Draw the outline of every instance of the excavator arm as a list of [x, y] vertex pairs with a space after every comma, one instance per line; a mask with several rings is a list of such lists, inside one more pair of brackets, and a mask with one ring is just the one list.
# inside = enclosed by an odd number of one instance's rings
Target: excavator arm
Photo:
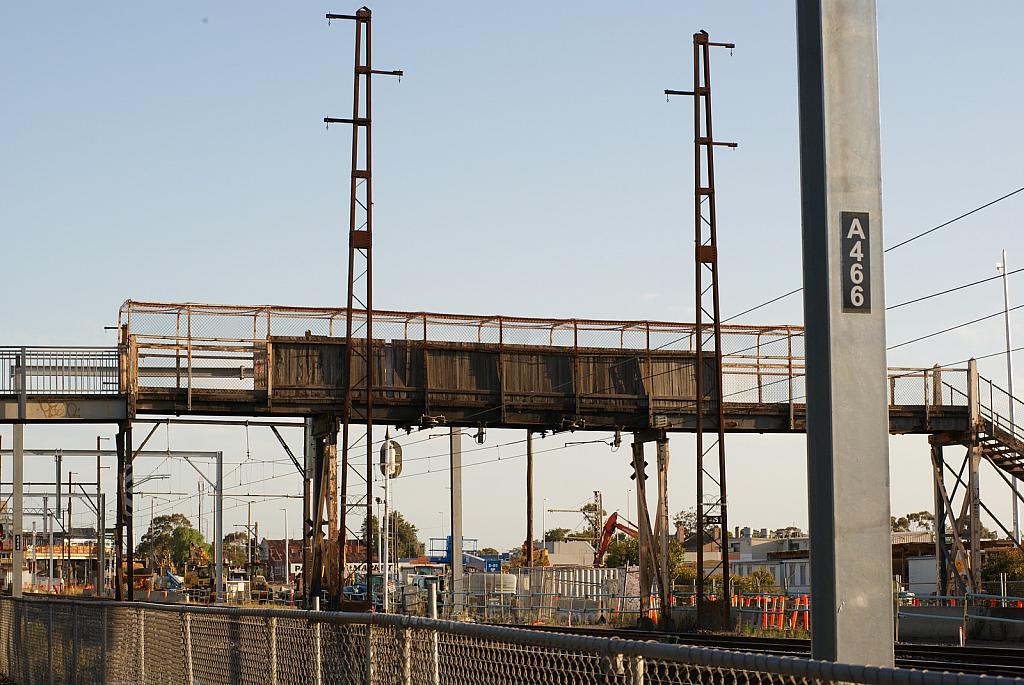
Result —
[[624, 519], [620, 523], [618, 512], [613, 512], [608, 518], [603, 527], [597, 550], [595, 551], [594, 560], [594, 567], [600, 567], [602, 563], [615, 531], [618, 530], [633, 538], [639, 538], [637, 527]]

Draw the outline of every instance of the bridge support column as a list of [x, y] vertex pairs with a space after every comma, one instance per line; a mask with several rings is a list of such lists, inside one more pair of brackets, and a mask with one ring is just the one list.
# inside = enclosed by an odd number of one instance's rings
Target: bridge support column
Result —
[[452, 540], [451, 547], [452, 560], [451, 599], [450, 604], [453, 618], [460, 616], [463, 610], [466, 588], [463, 564], [462, 472], [462, 429], [451, 427], [450, 432], [450, 513], [451, 518], [450, 527]]
[[655, 536], [658, 542], [659, 561], [658, 566], [658, 585], [661, 610], [659, 616], [661, 626], [666, 627], [671, 624], [671, 612], [670, 603], [672, 578], [669, 560], [669, 517], [668, 494], [669, 442], [666, 436], [656, 440], [657, 458], [658, 488], [658, 498], [655, 531]]
[[117, 455], [117, 506], [115, 536], [115, 598], [119, 600], [126, 599], [130, 601], [134, 599], [133, 499], [133, 475], [132, 462], [133, 450], [131, 438], [131, 423], [126, 421], [118, 424], [118, 430], [115, 440]]
[[945, 533], [947, 516], [943, 498], [944, 484], [944, 477], [943, 473], [944, 465], [943, 447], [939, 445], [931, 445], [931, 457], [933, 468], [934, 494], [934, 522], [936, 566], [936, 594], [943, 596], [948, 595], [949, 565], [949, 552], [945, 540]]
[[[346, 534], [339, 530], [338, 513], [338, 471], [337, 458], [338, 418], [334, 416], [315, 416], [311, 423], [313, 462], [311, 502], [312, 507], [311, 526], [312, 563], [308, 569], [304, 569], [304, 581], [307, 607], [315, 606], [314, 602], [325, 590], [327, 595], [327, 606], [332, 609], [339, 609], [342, 598], [341, 573], [346, 561]], [[323, 530], [327, 525], [326, 536]]]
[[894, 665], [891, 577], [890, 500], [884, 302], [876, 18], [874, 0], [802, 0], [796, 4], [797, 24], [804, 304], [806, 327], [808, 478], [812, 591], [812, 654], [815, 659], [885, 666]]
[[[312, 566], [312, 546], [314, 542], [312, 512], [312, 487], [315, 471], [315, 446], [312, 433], [312, 419], [304, 418], [303, 449], [303, 488], [302, 549], [303, 578], [302, 583], [302, 597], [309, 598], [306, 591], [308, 587], [310, 570]], [[306, 602], [307, 607], [311, 604]]]
[[[668, 441], [664, 430], [647, 430], [634, 434], [632, 453], [633, 477], [636, 481], [640, 598], [642, 623], [648, 623], [651, 609], [651, 593], [656, 592], [661, 602], [660, 621], [664, 626], [670, 622], [669, 598], [671, 586], [671, 577], [668, 565], [668, 510], [667, 495]], [[652, 528], [646, 492], [646, 462], [644, 456], [644, 446], [649, 440], [657, 443], [658, 500], [655, 516], [655, 524]]]

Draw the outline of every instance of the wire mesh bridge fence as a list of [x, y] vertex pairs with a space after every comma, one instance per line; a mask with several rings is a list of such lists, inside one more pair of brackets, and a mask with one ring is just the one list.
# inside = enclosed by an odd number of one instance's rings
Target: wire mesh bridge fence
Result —
[[232, 684], [249, 685], [344, 683], [374, 685], [474, 685], [506, 683], [639, 685], [643, 683], [820, 683], [841, 682], [886, 685], [1010, 685], [1015, 679], [839, 664], [807, 659], [639, 641], [578, 636], [384, 614], [289, 611], [170, 605], [146, 605], [96, 601], [0, 597], [0, 682], [24, 685], [79, 685], [85, 683]]

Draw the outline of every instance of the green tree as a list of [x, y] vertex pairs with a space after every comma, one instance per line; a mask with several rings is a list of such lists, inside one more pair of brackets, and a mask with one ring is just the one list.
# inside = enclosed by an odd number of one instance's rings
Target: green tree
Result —
[[930, 531], [934, 530], [934, 522], [935, 524], [934, 514], [928, 511], [920, 511], [907, 514], [906, 518], [910, 526], [911, 530]]
[[560, 542], [565, 540], [567, 536], [572, 531], [568, 528], [555, 528], [548, 530], [545, 534], [545, 541], [550, 542]]
[[499, 554], [496, 548], [490, 547], [486, 547], [479, 550], [479, 554], [482, 556], [496, 556]]
[[[415, 557], [424, 554], [424, 544], [418, 539], [418, 528], [406, 519], [398, 510], [389, 512], [389, 528], [394, 541], [392, 549], [399, 558]], [[381, 533], [380, 525], [376, 515], [371, 515], [370, 520], [371, 529], [374, 539], [379, 541]], [[365, 519], [359, 535], [365, 537], [366, 520]]]
[[900, 517], [890, 516], [891, 530], [894, 532], [908, 532], [910, 529], [910, 524], [906, 516]]
[[604, 561], [606, 567], [624, 567], [632, 565], [637, 565], [639, 562], [639, 552], [637, 539], [618, 534], [609, 544]]
[[198, 531], [193, 528], [189, 519], [180, 513], [156, 516], [136, 548], [136, 554], [139, 558], [148, 562], [151, 567], [158, 567], [167, 560], [171, 561], [177, 569], [182, 569], [188, 556], [189, 543], [200, 544], [204, 549], [209, 550], [209, 546]]
[[686, 564], [681, 564], [674, 574], [674, 582], [681, 585], [691, 584], [696, 578], [696, 568], [694, 565]]
[[774, 578], [769, 570], [762, 568], [757, 568], [749, 575], [738, 575], [730, 577], [736, 592], [745, 594], [759, 592], [775, 592], [777, 588]]
[[991, 551], [985, 555], [982, 567], [982, 580], [987, 581], [998, 581], [1001, 573], [1006, 573], [1008, 581], [1024, 581], [1024, 552], [1018, 549], [1008, 549], [1000, 552]]
[[171, 558], [177, 569], [183, 569], [186, 561], [189, 557], [190, 545], [196, 545], [200, 547], [209, 554], [210, 549], [210, 545], [205, 541], [203, 536], [200, 532], [190, 526], [181, 526], [175, 529], [172, 534], [170, 548]]
[[691, 508], [682, 510], [673, 517], [673, 523], [677, 524], [681, 523], [687, 532], [692, 534], [696, 529], [696, 513], [695, 509]]

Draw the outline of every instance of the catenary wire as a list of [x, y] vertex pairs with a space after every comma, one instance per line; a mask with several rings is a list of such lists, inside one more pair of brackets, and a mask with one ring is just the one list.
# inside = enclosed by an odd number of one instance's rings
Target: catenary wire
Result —
[[[1008, 193], [933, 227], [912, 236], [884, 249], [884, 253], [888, 253], [948, 226], [1024, 191], [1024, 185]], [[804, 289], [800, 287], [773, 298], [746, 310], [736, 315], [724, 319], [722, 323], [729, 321], [762, 308], [800, 292]]]

